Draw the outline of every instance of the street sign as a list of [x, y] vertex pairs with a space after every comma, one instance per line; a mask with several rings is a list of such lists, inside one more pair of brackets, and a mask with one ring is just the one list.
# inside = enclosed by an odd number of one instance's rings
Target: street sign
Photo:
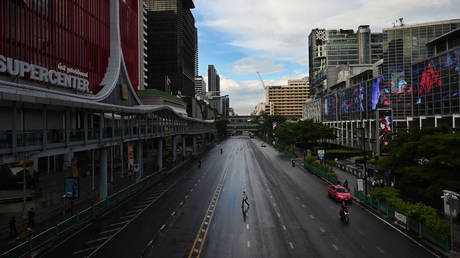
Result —
[[395, 211], [394, 214], [395, 218], [399, 221], [405, 225], [407, 220], [405, 215], [399, 213]]
[[69, 199], [78, 199], [79, 197], [79, 178], [75, 178], [71, 177], [73, 178], [65, 178], [65, 197]]
[[358, 191], [364, 191], [364, 183], [362, 178], [358, 179], [357, 178], [357, 183]]
[[318, 155], [319, 159], [323, 159], [325, 155], [325, 150], [318, 150], [317, 153], [318, 151]]

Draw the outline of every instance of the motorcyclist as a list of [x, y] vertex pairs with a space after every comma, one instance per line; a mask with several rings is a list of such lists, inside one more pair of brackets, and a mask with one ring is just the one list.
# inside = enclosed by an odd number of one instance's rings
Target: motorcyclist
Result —
[[344, 218], [345, 214], [345, 211], [348, 212], [348, 209], [345, 202], [343, 201], [342, 200], [340, 211], [339, 213], [341, 218]]

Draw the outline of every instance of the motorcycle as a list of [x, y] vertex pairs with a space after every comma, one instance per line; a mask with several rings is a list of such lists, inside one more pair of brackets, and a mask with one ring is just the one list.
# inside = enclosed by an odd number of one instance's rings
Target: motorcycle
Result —
[[349, 223], [349, 212], [347, 208], [343, 209], [341, 209], [340, 214], [341, 220], [347, 224]]

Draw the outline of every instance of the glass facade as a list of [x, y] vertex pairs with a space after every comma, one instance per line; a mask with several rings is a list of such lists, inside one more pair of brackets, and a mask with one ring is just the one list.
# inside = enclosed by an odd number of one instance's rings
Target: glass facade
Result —
[[426, 44], [431, 40], [455, 29], [460, 27], [460, 20], [449, 21], [398, 27], [384, 29], [383, 33], [384, 77], [384, 87], [385, 100], [382, 107], [392, 108], [394, 119], [405, 119], [406, 117], [416, 115], [412, 107], [418, 100], [416, 97], [417, 86], [413, 84], [412, 67], [413, 63], [428, 57], [429, 50]]
[[459, 103], [460, 99], [459, 93], [460, 89], [459, 77], [460, 75], [460, 47], [413, 65], [413, 81], [414, 91], [412, 100], [414, 104], [413, 109], [414, 116], [441, 115], [459, 113], [460, 109]]

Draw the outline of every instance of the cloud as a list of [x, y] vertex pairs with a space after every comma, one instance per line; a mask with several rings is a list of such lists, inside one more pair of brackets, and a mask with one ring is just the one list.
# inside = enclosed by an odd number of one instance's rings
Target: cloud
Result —
[[[245, 114], [249, 114], [253, 111], [255, 106], [260, 102], [265, 102], [265, 92], [259, 80], [251, 80], [239, 81], [222, 77], [220, 83], [221, 91], [221, 95], [229, 95], [230, 101], [230, 106], [234, 109], [237, 114], [241, 115]], [[266, 85], [281, 85], [286, 84], [286, 80], [264, 80]]]
[[258, 72], [266, 74], [280, 73], [285, 71], [284, 64], [277, 64], [271, 60], [264, 60], [256, 59], [253, 57], [246, 57], [239, 60], [234, 64], [233, 69], [233, 73], [244, 74], [250, 74]]

